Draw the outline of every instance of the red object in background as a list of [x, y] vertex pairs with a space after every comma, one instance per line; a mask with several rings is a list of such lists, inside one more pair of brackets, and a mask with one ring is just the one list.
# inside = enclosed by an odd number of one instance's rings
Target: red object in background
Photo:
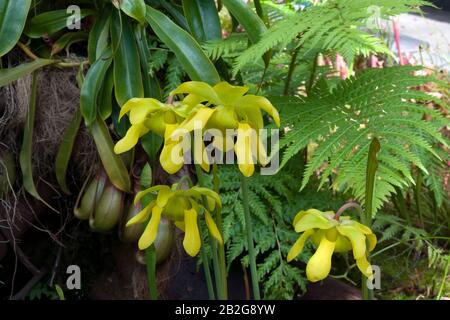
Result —
[[402, 56], [400, 42], [400, 35], [399, 33], [398, 24], [396, 20], [393, 20], [393, 27], [394, 37], [398, 53], [399, 61], [400, 65], [404, 65], [403, 57]]

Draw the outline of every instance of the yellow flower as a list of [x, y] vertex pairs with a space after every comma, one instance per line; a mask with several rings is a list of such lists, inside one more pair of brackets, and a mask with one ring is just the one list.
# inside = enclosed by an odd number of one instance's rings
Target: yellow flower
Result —
[[[261, 110], [267, 112], [273, 119], [278, 128], [280, 124], [280, 119], [278, 113], [269, 100], [263, 97], [254, 95], [246, 95], [248, 88], [241, 86], [233, 86], [226, 82], [221, 82], [213, 87], [204, 82], [190, 81], [182, 84], [171, 93], [174, 94], [187, 94], [182, 103], [193, 106], [203, 103], [215, 105], [214, 109], [209, 111], [205, 110], [201, 114], [197, 113], [189, 120], [179, 126], [184, 129], [191, 130], [192, 123], [196, 120], [203, 121], [203, 127], [219, 129], [224, 132], [228, 129], [238, 129], [237, 141], [234, 147], [237, 156], [240, 171], [247, 177], [252, 175], [254, 171], [254, 165], [257, 159], [262, 165], [266, 165], [268, 161], [265, 148], [261, 140], [258, 130], [264, 128], [263, 118]], [[222, 141], [214, 141], [216, 147], [222, 150], [227, 150], [228, 144]]]
[[367, 259], [367, 252], [371, 251], [375, 248], [377, 240], [370, 228], [358, 222], [353, 220], [348, 216], [341, 216], [336, 220], [335, 213], [331, 211], [324, 212], [314, 209], [310, 209], [306, 211], [300, 211], [294, 219], [293, 225], [296, 232], [302, 233], [289, 252], [287, 258], [288, 263], [301, 253], [305, 243], [308, 238], [312, 239], [313, 243], [317, 246], [317, 250], [307, 263], [306, 272], [309, 281], [316, 282], [321, 280], [327, 277], [331, 269], [331, 259], [334, 252], [342, 252], [353, 251], [353, 256], [360, 271], [367, 277], [372, 275], [372, 269]]
[[126, 114], [129, 113], [129, 118], [131, 125], [126, 134], [122, 139], [117, 142], [114, 149], [115, 153], [119, 154], [127, 151], [134, 147], [140, 137], [151, 131], [160, 136], [164, 137], [167, 125], [178, 124], [182, 122], [189, 114], [188, 106], [179, 104], [169, 105], [152, 98], [132, 98], [123, 105], [120, 111], [119, 120]]
[[[117, 142], [114, 148], [115, 153], [119, 154], [127, 151], [133, 148], [137, 143], [140, 137], [151, 131], [159, 135], [164, 138], [164, 146], [159, 159], [164, 170], [171, 174], [175, 173], [184, 165], [184, 150], [189, 149], [190, 143], [187, 147], [183, 145], [183, 134], [188, 133], [194, 129], [194, 121], [199, 120], [204, 124], [215, 110], [206, 107], [200, 104], [192, 105], [185, 103], [176, 102], [173, 104], [164, 104], [153, 98], [133, 98], [126, 102], [121, 109], [119, 116], [119, 120], [128, 112], [131, 125], [126, 134], [122, 139]], [[205, 171], [209, 171], [209, 165], [204, 161], [198, 161]], [[203, 149], [194, 154], [194, 158], [197, 159], [203, 155]], [[180, 137], [174, 136], [180, 131]]]
[[[144, 222], [149, 220], [147, 225], [138, 243], [139, 249], [143, 250], [152, 245], [156, 238], [159, 224], [162, 215], [174, 222], [176, 226], [185, 232], [183, 245], [187, 253], [191, 256], [197, 255], [201, 247], [201, 238], [198, 226], [198, 215], [202, 208], [206, 224], [210, 233], [219, 243], [223, 243], [222, 237], [209, 211], [216, 208], [221, 209], [221, 200], [217, 193], [209, 189], [195, 186], [187, 190], [182, 190], [178, 189], [178, 184], [174, 184], [171, 188], [165, 185], [154, 186], [138, 193], [135, 198], [135, 205], [146, 195], [154, 192], [158, 193], [156, 199], [152, 201], [139, 213], [134, 217], [128, 221], [127, 226]], [[207, 199], [207, 204], [202, 203], [203, 198]]]
[[[199, 104], [192, 108], [185, 108], [190, 111], [188, 115], [180, 124], [166, 125], [164, 137], [164, 146], [160, 155], [160, 161], [161, 165], [166, 172], [173, 174], [180, 170], [184, 163], [184, 151], [190, 150], [191, 145], [188, 141], [186, 146], [184, 139], [189, 133], [195, 129], [199, 130], [203, 130], [206, 123], [215, 110]], [[201, 166], [205, 171], [209, 172], [209, 164], [205, 161], [203, 161], [203, 152], [205, 148], [203, 140], [201, 142], [201, 148], [196, 148], [194, 145], [194, 158]], [[195, 127], [196, 122], [200, 123], [199, 128]]]
[[271, 116], [279, 128], [280, 120], [278, 112], [267, 98], [261, 96], [251, 95], [246, 95], [248, 88], [243, 86], [233, 86], [226, 82], [221, 82], [212, 87], [205, 82], [191, 81], [182, 84], [171, 93], [174, 94], [188, 94], [183, 102], [190, 105], [195, 105], [206, 102], [215, 105], [216, 112], [212, 116], [208, 123], [208, 127], [220, 129], [237, 129], [239, 122], [248, 122], [252, 128], [259, 129], [263, 128], [263, 120], [261, 110], [263, 110]]

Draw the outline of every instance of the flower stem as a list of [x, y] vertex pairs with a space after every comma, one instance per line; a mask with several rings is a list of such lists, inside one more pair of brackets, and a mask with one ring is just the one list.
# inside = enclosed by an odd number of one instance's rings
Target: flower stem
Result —
[[254, 245], [253, 240], [253, 236], [252, 225], [249, 206], [248, 189], [247, 178], [243, 176], [241, 178], [241, 189], [243, 201], [245, 221], [245, 226], [246, 230], [249, 260], [251, 275], [253, 294], [255, 300], [260, 300], [260, 294], [256, 264], [256, 258]]
[[357, 209], [358, 212], [361, 216], [363, 213], [363, 211], [360, 205], [356, 202], [349, 202], [345, 204], [339, 208], [334, 217], [335, 220], [339, 220], [340, 215], [346, 210], [350, 208], [354, 208]]
[[[228, 295], [227, 292], [227, 281], [225, 259], [225, 252], [224, 246], [219, 244], [216, 240], [210, 237], [211, 249], [211, 254], [213, 262], [214, 271], [216, 286], [217, 294], [217, 298], [222, 300], [226, 300]], [[203, 173], [201, 168], [199, 165], [195, 165], [197, 177], [197, 179], [200, 185], [204, 185], [203, 182]], [[220, 233], [222, 234], [222, 226], [221, 221], [217, 220], [217, 225]], [[208, 205], [207, 198], [203, 197], [203, 201], [206, 208]], [[216, 220], [219, 215], [220, 214], [216, 214]]]
[[296, 65], [297, 56], [299, 51], [300, 47], [298, 47], [293, 51], [292, 55], [288, 70], [287, 79], [286, 79], [284, 88], [283, 95], [288, 95], [292, 79], [292, 78]]
[[157, 300], [158, 295], [156, 283], [156, 254], [154, 245], [152, 244], [150, 247], [145, 250], [146, 260], [147, 274], [147, 278], [150, 296], [151, 300]]
[[202, 246], [201, 252], [203, 268], [204, 268], [205, 277], [207, 285], [208, 295], [210, 300], [215, 300], [214, 288], [213, 287], [211, 274], [209, 264], [208, 257], [206, 253], [205, 248], [206, 247]]
[[[377, 154], [380, 149], [380, 143], [378, 139], [374, 138], [371, 143], [369, 149], [366, 172], [365, 204], [365, 210], [363, 213], [361, 210], [361, 222], [370, 228], [372, 223], [373, 210], [373, 199], [375, 187], [375, 183], [376, 173], [378, 166]], [[364, 300], [372, 300], [374, 296], [373, 291], [367, 287], [367, 279], [363, 274], [362, 279], [362, 295]], [[367, 252], [367, 259], [370, 265], [370, 258]]]

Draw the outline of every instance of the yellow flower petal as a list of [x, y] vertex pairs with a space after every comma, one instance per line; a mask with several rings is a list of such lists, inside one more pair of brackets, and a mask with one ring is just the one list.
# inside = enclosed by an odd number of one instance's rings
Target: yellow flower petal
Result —
[[259, 135], [257, 140], [258, 142], [258, 159], [259, 163], [263, 166], [265, 166], [269, 163], [269, 159], [267, 155], [266, 149], [261, 139], [261, 136]]
[[131, 149], [135, 146], [138, 141], [139, 137], [148, 132], [149, 130], [142, 124], [133, 124], [128, 130], [126, 134], [122, 139], [118, 141], [114, 147], [114, 152], [117, 154], [123, 153]]
[[349, 239], [352, 245], [353, 249], [353, 254], [355, 259], [359, 259], [360, 258], [366, 254], [366, 238], [364, 234], [357, 228], [354, 226], [342, 226], [342, 225], [336, 227], [339, 233]]
[[[335, 247], [334, 252], [342, 253], [343, 252], [347, 252], [353, 249], [350, 241], [345, 237], [338, 233], [335, 243]], [[326, 235], [327, 230], [318, 230], [312, 235], [312, 239], [313, 243], [317, 246], [319, 245], [322, 238], [322, 237]]]
[[300, 210], [302, 211], [298, 212], [294, 218], [293, 223], [293, 227], [295, 227], [295, 226], [299, 220], [305, 216], [307, 213], [308, 215], [308, 211]]
[[166, 143], [163, 148], [160, 155], [160, 162], [163, 169], [170, 174], [174, 174], [180, 170], [183, 166], [184, 162], [182, 145], [180, 143], [170, 144]]
[[[189, 132], [194, 130], [194, 128], [199, 129], [203, 129], [206, 125], [208, 121], [211, 116], [215, 111], [216, 110], [211, 108], [205, 107], [197, 109], [190, 117], [189, 117], [179, 125], [178, 129], [183, 129]], [[196, 127], [193, 126], [196, 125], [200, 125]]]
[[214, 109], [217, 111], [210, 117], [207, 128], [212, 128], [221, 130], [225, 133], [225, 129], [234, 129], [238, 127], [238, 119], [237, 114], [234, 107], [220, 105]]
[[204, 214], [206, 223], [210, 233], [220, 244], [223, 244], [223, 240], [221, 235], [217, 227], [217, 226], [209, 212], [206, 210], [205, 209]]
[[[209, 201], [209, 198], [213, 199], [216, 204], [221, 208], [222, 206], [221, 199], [219, 195], [214, 191], [208, 188], [196, 186], [193, 186], [190, 191], [198, 192], [201, 195], [207, 196], [207, 197]], [[212, 210], [214, 209], [210, 207], [211, 211]]]
[[235, 86], [231, 85], [227, 82], [224, 81], [217, 84], [213, 87], [214, 90], [217, 94], [221, 101], [225, 104], [233, 104], [240, 98], [249, 90], [248, 87], [242, 86]]
[[336, 242], [335, 251], [336, 252], [340, 253], [345, 252], [352, 250], [352, 245], [350, 241], [345, 237], [340, 234], [338, 234]]
[[277, 110], [271, 103], [267, 98], [259, 96], [253, 95], [246, 95], [239, 99], [236, 103], [237, 107], [256, 107], [263, 110], [269, 114], [273, 119], [275, 123], [279, 128], [280, 125], [280, 119], [279, 114]]
[[197, 211], [193, 208], [185, 211], [185, 234], [183, 242], [183, 246], [188, 254], [193, 257], [197, 255], [200, 249], [201, 245], [201, 240], [197, 222]]
[[241, 120], [246, 122], [250, 124], [251, 126], [257, 130], [262, 129], [264, 126], [264, 122], [262, 114], [259, 108], [254, 107], [250, 106], [246, 106], [244, 107], [238, 108], [237, 107], [236, 112]]
[[183, 196], [178, 192], [182, 190], [177, 190], [167, 203], [164, 209], [164, 214], [166, 217], [175, 221], [183, 221], [184, 219], [184, 210], [187, 209], [191, 208], [191, 205], [188, 197]]
[[206, 83], [197, 81], [191, 81], [187, 82], [184, 82], [173, 91], [172, 90], [171, 95], [180, 94], [193, 94], [199, 97], [203, 97], [205, 101], [206, 100], [215, 104], [220, 104], [220, 100], [218, 96], [212, 87]]
[[157, 100], [152, 98], [133, 98], [129, 100], [122, 106], [119, 116], [119, 121], [127, 112], [131, 111], [136, 108], [140, 109], [140, 110], [145, 112], [148, 114], [156, 111], [164, 107], [164, 104], [163, 104]]
[[152, 245], [156, 238], [158, 230], [159, 223], [161, 218], [162, 208], [161, 208], [156, 205], [156, 206], [153, 207], [151, 216], [150, 220], [145, 229], [140, 239], [139, 238], [138, 246], [140, 250], [143, 250], [147, 248]]
[[148, 205], [136, 215], [129, 220], [126, 224], [126, 227], [139, 223], [141, 223], [145, 221], [149, 218], [151, 210], [152, 210], [156, 203], [157, 202], [153, 201]]
[[214, 136], [214, 139], [212, 143], [214, 147], [215, 148], [223, 152], [227, 152], [233, 149], [234, 145], [234, 141], [232, 137], [229, 135], [225, 135], [225, 137], [222, 135], [216, 135], [218, 136]]
[[169, 188], [164, 188], [159, 191], [157, 197], [156, 202], [159, 207], [164, 208], [169, 200], [174, 194], [174, 192]]
[[254, 162], [252, 148], [252, 141], [256, 135], [253, 129], [246, 123], [239, 123], [237, 140], [235, 146], [235, 153], [237, 157], [239, 169], [244, 176], [249, 177], [253, 175], [254, 171]]
[[166, 125], [165, 118], [166, 113], [170, 114], [173, 111], [159, 111], [152, 114], [146, 119], [144, 123], [147, 128], [152, 132], [164, 138], [164, 134], [166, 129]]
[[307, 263], [306, 272], [308, 280], [312, 282], [316, 282], [322, 280], [327, 277], [331, 269], [331, 260], [332, 256], [335, 246], [335, 242], [330, 241], [325, 237], [323, 237], [316, 251]]
[[368, 240], [368, 248], [369, 252], [373, 251], [376, 246], [377, 242], [377, 239], [375, 234], [371, 233], [366, 235], [366, 239]]
[[365, 225], [353, 220], [351, 220], [351, 224], [352, 224], [356, 227], [363, 233], [367, 235], [368, 234], [372, 234], [372, 230], [368, 227]]
[[367, 277], [368, 277], [372, 276], [373, 272], [372, 268], [368, 261], [365, 254], [361, 258], [357, 259], [356, 258], [356, 263], [360, 271]]
[[299, 237], [290, 250], [287, 256], [287, 261], [289, 262], [296, 258], [301, 252], [307, 239], [314, 233], [314, 230], [307, 230]]
[[135, 205], [146, 195], [153, 192], [158, 191], [162, 189], [171, 189], [166, 185], [156, 185], [158, 186], [153, 186], [137, 193], [134, 200], [134, 205]]
[[309, 210], [307, 211], [309, 212], [299, 219], [295, 225], [295, 231], [297, 232], [301, 232], [306, 231], [306, 230], [315, 228], [322, 229], [329, 229], [333, 227], [334, 226], [332, 222], [324, 217], [320, 215], [312, 213], [313, 212]]
[[195, 164], [199, 164], [201, 167], [205, 172], [209, 172], [210, 168], [210, 166], [208, 162], [207, 156], [204, 157], [205, 144], [204, 144], [203, 140], [200, 141], [199, 142], [197, 138], [194, 142], [194, 147], [193, 145], [194, 153], [194, 162]]
[[193, 94], [188, 94], [182, 101], [182, 103], [187, 105], [190, 108], [196, 107], [198, 105], [207, 100], [203, 97]]

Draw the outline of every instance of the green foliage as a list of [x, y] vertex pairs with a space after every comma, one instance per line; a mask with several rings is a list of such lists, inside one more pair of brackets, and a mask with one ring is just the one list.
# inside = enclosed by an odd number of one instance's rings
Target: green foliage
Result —
[[[263, 284], [265, 298], [280, 299], [291, 299], [297, 290], [297, 286], [300, 286], [301, 291], [305, 291], [305, 280], [300, 270], [286, 262], [285, 257], [297, 235], [291, 226], [290, 215], [286, 211], [290, 207], [286, 204], [294, 199], [291, 187], [294, 181], [290, 174], [281, 173], [275, 176], [254, 176], [249, 179], [249, 205], [252, 217], [258, 264], [258, 273]], [[244, 236], [244, 209], [242, 203], [240, 189], [240, 172], [234, 167], [220, 167], [219, 173], [220, 183], [220, 193], [223, 204], [223, 234], [227, 250], [227, 262], [229, 267], [238, 257], [244, 265], [248, 265], [248, 257], [245, 251], [246, 245], [246, 240]]]
[[[365, 186], [365, 171], [368, 150], [372, 137], [377, 137], [381, 144], [381, 150], [378, 156], [379, 162], [375, 185], [374, 204], [375, 210], [381, 206], [394, 191], [395, 186], [402, 188], [413, 183], [410, 164], [414, 164], [424, 172], [429, 173], [417, 150], [433, 155], [438, 156], [433, 148], [433, 143], [438, 142], [447, 145], [439, 130], [446, 123], [446, 119], [437, 111], [425, 108], [416, 102], [423, 101], [435, 101], [436, 99], [420, 91], [410, 89], [433, 80], [428, 77], [414, 76], [419, 67], [394, 67], [383, 69], [369, 69], [340, 83], [331, 93], [324, 91], [313, 97], [304, 99], [291, 97], [287, 98], [275, 98], [271, 101], [280, 108], [284, 125], [291, 129], [280, 141], [280, 147], [284, 149], [282, 166], [312, 141], [318, 144], [306, 168], [301, 188], [305, 186], [315, 171], [320, 169], [321, 173], [320, 187], [337, 171], [333, 186], [340, 190], [351, 190], [357, 200], [364, 202]], [[421, 120], [424, 113], [433, 116], [431, 121]]]
[[48, 284], [42, 281], [37, 283], [29, 293], [27, 297], [31, 300], [39, 300], [43, 299], [56, 300], [62, 300], [59, 295], [59, 293], [58, 289], [54, 288], [53, 288]]
[[179, 61], [175, 56], [172, 56], [168, 59], [167, 64], [165, 79], [165, 82], [164, 91], [167, 95], [182, 83], [183, 79], [184, 78], [186, 74], [182, 66]]
[[[391, 214], [379, 213], [372, 227], [373, 231], [382, 235], [377, 241], [381, 244], [390, 243], [392, 247], [402, 244], [404, 248], [406, 245], [406, 251], [424, 252], [428, 260], [428, 268], [443, 268], [446, 264], [448, 252], [442, 249], [436, 242], [436, 237], [432, 234], [428, 233], [425, 229], [409, 225], [406, 221], [401, 218]], [[436, 228], [433, 233], [436, 233]]]
[[284, 19], [276, 24], [266, 32], [258, 43], [252, 46], [237, 59], [234, 68], [235, 72], [239, 70], [244, 66], [257, 60], [270, 49], [277, 47], [282, 48], [295, 39], [300, 35], [300, 39], [297, 44], [305, 51], [318, 47], [321, 52], [340, 53], [350, 65], [356, 55], [367, 55], [373, 52], [389, 54], [389, 50], [381, 40], [369, 34], [363, 30], [368, 19], [372, 17], [373, 13], [369, 8], [374, 6], [379, 9], [380, 15], [384, 18], [406, 12], [417, 11], [416, 6], [425, 5], [427, 1], [415, 0], [361, 0], [357, 1], [347, 0], [329, 0], [322, 5], [312, 6], [300, 12], [287, 15]]
[[[291, 246], [298, 237], [291, 224], [294, 216], [301, 208], [338, 209], [343, 199], [335, 198], [328, 192], [318, 192], [307, 189], [298, 195], [294, 177], [298, 173], [287, 169], [274, 176], [263, 176], [255, 175], [249, 179], [249, 204], [252, 217], [258, 264], [258, 273], [263, 285], [265, 299], [292, 299], [296, 293], [305, 291], [306, 280], [302, 271], [294, 265], [286, 263], [286, 257]], [[248, 257], [246, 251], [246, 240], [244, 236], [244, 212], [240, 190], [240, 173], [235, 167], [223, 166], [219, 168], [220, 188], [220, 194], [223, 204], [223, 234], [227, 251], [227, 261], [228, 267], [239, 258], [244, 265], [248, 265]], [[309, 244], [298, 258], [305, 263], [310, 255]]]

